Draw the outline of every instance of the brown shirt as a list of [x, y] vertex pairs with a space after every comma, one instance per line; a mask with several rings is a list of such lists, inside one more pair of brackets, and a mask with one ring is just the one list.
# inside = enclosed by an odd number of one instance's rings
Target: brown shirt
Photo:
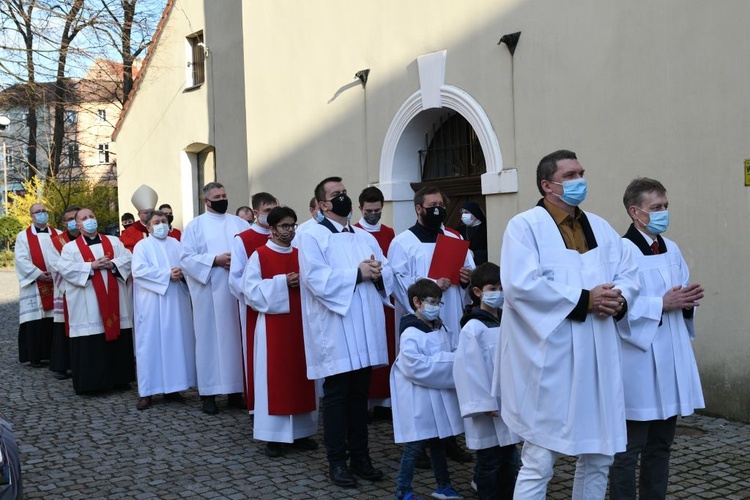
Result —
[[[543, 202], [545, 207], [548, 211], [557, 225], [567, 249], [575, 250], [583, 254], [589, 250], [580, 220], [582, 211], [576, 206], [573, 218], [563, 210], [551, 204], [545, 199]], [[593, 310], [593, 299], [589, 294], [588, 307], [587, 307], [589, 313]]]
[[548, 211], [557, 225], [567, 249], [575, 250], [582, 254], [589, 250], [580, 220], [582, 212], [577, 206], [575, 209], [575, 213], [573, 217], [569, 215], [563, 210], [551, 204], [545, 199], [543, 202], [545, 207]]

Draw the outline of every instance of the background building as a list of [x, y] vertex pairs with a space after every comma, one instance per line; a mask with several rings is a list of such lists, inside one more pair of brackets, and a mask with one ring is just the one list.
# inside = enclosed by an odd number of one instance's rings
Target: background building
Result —
[[[750, 4], [737, 0], [717, 4], [688, 0], [612, 2], [536, 0], [416, 1], [312, 0], [304, 2], [175, 0], [169, 3], [143, 71], [117, 129], [120, 211], [129, 211], [132, 191], [145, 181], [175, 208], [178, 226], [201, 212], [200, 186], [213, 178], [227, 185], [231, 209], [248, 203], [251, 192], [269, 191], [303, 215], [316, 182], [329, 175], [342, 175], [352, 196], [368, 185], [379, 185], [388, 199], [385, 221], [401, 231], [415, 222], [411, 200], [416, 186], [439, 182], [457, 200], [472, 198], [487, 208], [491, 259], [499, 259], [502, 233], [510, 217], [536, 204], [535, 168], [541, 156], [561, 148], [576, 150], [589, 178], [589, 196], [583, 208], [604, 216], [623, 234], [630, 222], [620, 200], [627, 183], [637, 175], [661, 179], [669, 190], [671, 223], [668, 235], [679, 242], [696, 281], [703, 283], [708, 293], [696, 318], [699, 335], [695, 346], [710, 412], [750, 421], [750, 343], [745, 299], [750, 293], [750, 277], [740, 264], [750, 243], [750, 192], [745, 184], [750, 118], [740, 110], [750, 96], [750, 60], [744, 35]], [[508, 35], [521, 31], [514, 54]]]

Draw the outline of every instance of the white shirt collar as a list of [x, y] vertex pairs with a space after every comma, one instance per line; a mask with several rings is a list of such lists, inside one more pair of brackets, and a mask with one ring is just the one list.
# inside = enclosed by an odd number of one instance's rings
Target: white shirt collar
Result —
[[380, 221], [375, 225], [371, 225], [367, 223], [363, 216], [359, 221], [358, 224], [364, 229], [369, 232], [379, 232], [381, 227], [381, 225]]
[[293, 246], [286, 247], [278, 245], [271, 240], [269, 239], [266, 244], [267, 247], [279, 253], [286, 254], [292, 253], [293, 249]]
[[657, 238], [653, 238], [649, 235], [642, 231], [636, 227], [638, 231], [644, 238], [650, 247], [653, 242], [655, 242], [659, 240]]
[[263, 228], [263, 227], [255, 223], [251, 225], [251, 229], [260, 234], [266, 235], [270, 235], [272, 233], [271, 232], [270, 228]]

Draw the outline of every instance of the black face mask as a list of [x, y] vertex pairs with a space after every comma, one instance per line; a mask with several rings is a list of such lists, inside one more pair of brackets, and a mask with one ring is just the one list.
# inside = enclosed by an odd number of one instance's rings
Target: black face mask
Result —
[[447, 214], [446, 208], [437, 206], [435, 207], [422, 207], [424, 211], [422, 217], [422, 221], [424, 225], [428, 228], [435, 230], [439, 228], [441, 224], [445, 221]]
[[211, 208], [216, 212], [220, 214], [226, 213], [228, 206], [228, 199], [221, 199], [213, 201], [209, 200]]
[[382, 212], [377, 212], [373, 213], [364, 213], [363, 216], [364, 220], [369, 224], [374, 226], [375, 225], [380, 221], [382, 214]]
[[128, 224], [123, 223], [123, 228], [126, 229], [132, 225], [134, 223], [126, 223]]
[[337, 215], [341, 217], [347, 217], [351, 213], [352, 207], [352, 201], [345, 192], [329, 200], [332, 204], [332, 212]]
[[172, 215], [167, 215], [168, 224], [171, 226], [174, 219], [174, 216]]

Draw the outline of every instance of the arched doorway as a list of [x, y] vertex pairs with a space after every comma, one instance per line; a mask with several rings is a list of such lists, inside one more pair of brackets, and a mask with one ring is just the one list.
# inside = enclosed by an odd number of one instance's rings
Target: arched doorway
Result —
[[425, 146], [418, 151], [421, 174], [420, 181], [411, 183], [411, 187], [415, 192], [424, 187], [431, 186], [437, 187], [451, 199], [448, 209], [448, 216], [445, 223], [448, 227], [460, 227], [460, 208], [466, 201], [475, 201], [486, 212], [485, 198], [482, 193], [481, 176], [486, 173], [486, 162], [479, 138], [469, 122], [461, 114], [447, 109], [432, 126], [425, 136]]

